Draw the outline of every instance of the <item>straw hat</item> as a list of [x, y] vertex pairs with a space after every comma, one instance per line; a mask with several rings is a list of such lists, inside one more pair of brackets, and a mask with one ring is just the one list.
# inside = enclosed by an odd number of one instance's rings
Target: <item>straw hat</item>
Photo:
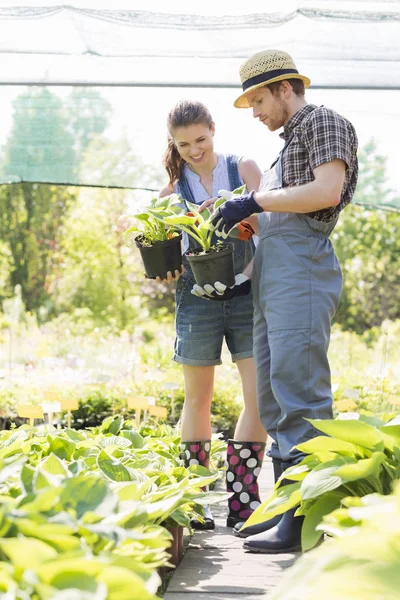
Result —
[[243, 92], [234, 102], [234, 106], [238, 108], [251, 108], [245, 94], [260, 87], [262, 87], [270, 83], [292, 78], [302, 80], [306, 88], [312, 83], [309, 78], [299, 73], [291, 56], [285, 51], [273, 50], [265, 50], [255, 54], [245, 61], [240, 68], [240, 74]]

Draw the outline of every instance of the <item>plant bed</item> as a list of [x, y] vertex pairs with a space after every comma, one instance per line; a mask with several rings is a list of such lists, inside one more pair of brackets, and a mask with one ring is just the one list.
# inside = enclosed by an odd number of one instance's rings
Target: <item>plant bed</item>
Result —
[[159, 241], [149, 245], [143, 235], [138, 236], [135, 240], [135, 244], [139, 249], [147, 277], [154, 279], [158, 276], [165, 279], [169, 270], [174, 274], [176, 270], [180, 271], [182, 262], [181, 249], [181, 245], [182, 235], [176, 235], [165, 241]]
[[197, 284], [203, 286], [206, 284], [211, 284], [218, 281], [229, 287], [233, 286], [235, 281], [234, 260], [234, 246], [231, 242], [219, 245], [217, 244], [211, 247], [209, 251], [205, 251], [200, 247], [185, 253], [191, 267]]

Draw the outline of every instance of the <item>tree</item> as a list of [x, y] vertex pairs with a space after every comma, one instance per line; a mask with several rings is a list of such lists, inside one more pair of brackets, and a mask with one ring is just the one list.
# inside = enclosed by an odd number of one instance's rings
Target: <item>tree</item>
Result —
[[[353, 204], [345, 209], [341, 216], [340, 221], [332, 237], [336, 252], [342, 267], [344, 282], [342, 297], [336, 319], [343, 328], [361, 333], [370, 328], [381, 325], [383, 320], [400, 318], [400, 217], [400, 213], [366, 208]], [[359, 153], [360, 171], [359, 180], [354, 201], [363, 204], [390, 203], [391, 191], [386, 184], [386, 159], [377, 153], [376, 144], [372, 141]]]
[[[28, 182], [43, 181], [71, 181], [74, 165], [73, 139], [66, 129], [67, 124], [61, 100], [46, 88], [31, 88], [14, 100], [14, 118], [11, 133], [4, 149], [3, 171], [10, 180], [22, 180], [26, 182], [0, 188], [0, 235], [9, 248], [12, 258], [10, 262], [10, 288], [21, 285], [23, 301], [29, 311], [36, 310], [50, 298], [46, 290], [46, 278], [50, 267], [52, 254], [57, 243], [57, 232], [68, 203], [74, 195], [66, 188], [58, 188], [53, 185], [42, 185]], [[2, 295], [3, 299], [10, 291], [6, 289]]]
[[96, 89], [83, 87], [74, 87], [71, 93], [68, 97], [64, 105], [68, 119], [68, 129], [74, 141], [75, 160], [77, 167], [77, 174], [79, 174], [83, 157], [91, 142], [97, 137], [102, 135], [108, 126], [112, 115], [113, 110], [111, 105]]
[[5, 147], [5, 156], [4, 173], [12, 181], [43, 182], [71, 182], [75, 164], [74, 140], [71, 134], [67, 129], [68, 122], [61, 99], [44, 86], [39, 88], [31, 88], [16, 98], [13, 104], [14, 110], [12, 131]]

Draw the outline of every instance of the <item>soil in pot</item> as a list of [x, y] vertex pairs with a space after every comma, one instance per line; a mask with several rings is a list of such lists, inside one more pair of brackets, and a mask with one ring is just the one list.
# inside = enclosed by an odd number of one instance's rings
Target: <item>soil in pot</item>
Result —
[[190, 250], [186, 255], [193, 272], [196, 283], [201, 286], [208, 284], [212, 284], [218, 281], [229, 287], [233, 286], [235, 281], [234, 258], [234, 245], [231, 243], [227, 243], [222, 246], [214, 249], [207, 253], [200, 254], [201, 249]]
[[181, 244], [182, 234], [165, 241], [157, 242], [150, 246], [143, 246], [143, 236], [136, 237], [135, 242], [140, 251], [147, 278], [155, 279], [158, 275], [164, 280], [167, 276], [167, 272], [170, 271], [174, 274], [175, 270], [181, 270], [182, 260]]

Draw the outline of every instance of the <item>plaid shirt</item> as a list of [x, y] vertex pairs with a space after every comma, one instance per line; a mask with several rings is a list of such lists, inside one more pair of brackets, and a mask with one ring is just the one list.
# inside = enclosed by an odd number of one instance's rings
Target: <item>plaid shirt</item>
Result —
[[331, 221], [345, 206], [351, 202], [356, 186], [358, 174], [357, 148], [358, 144], [356, 133], [354, 128], [350, 122], [335, 112], [323, 106], [319, 107], [309, 104], [297, 112], [288, 122], [280, 136], [288, 143], [283, 153], [282, 162], [283, 187], [303, 185], [311, 182], [315, 179], [313, 170], [322, 164], [337, 159], [343, 160], [346, 164], [345, 180], [339, 205], [310, 213], [309, 216], [320, 221]]

